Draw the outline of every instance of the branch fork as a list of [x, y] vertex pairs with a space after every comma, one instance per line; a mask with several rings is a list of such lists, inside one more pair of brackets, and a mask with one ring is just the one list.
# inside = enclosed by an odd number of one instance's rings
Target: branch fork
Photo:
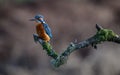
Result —
[[53, 51], [52, 44], [51, 46], [50, 42], [46, 42], [43, 40], [39, 38], [37, 34], [33, 34], [34, 41], [37, 43], [38, 41], [39, 43], [47, 53], [47, 55], [53, 58], [51, 62], [53, 66], [54, 65], [55, 67], [59, 67], [67, 62], [69, 55], [73, 52], [77, 50], [81, 50], [79, 49], [84, 48], [90, 46], [91, 46], [96, 49], [97, 49], [97, 44], [101, 44], [101, 43], [106, 41], [113, 42], [120, 44], [120, 38], [116, 33], [109, 29], [105, 29], [101, 26], [97, 24], [96, 23], [96, 27], [97, 31], [96, 34], [89, 38], [81, 42], [77, 43], [79, 41], [75, 40], [75, 41], [70, 43], [69, 45], [63, 53], [59, 54], [56, 53], [54, 49]]

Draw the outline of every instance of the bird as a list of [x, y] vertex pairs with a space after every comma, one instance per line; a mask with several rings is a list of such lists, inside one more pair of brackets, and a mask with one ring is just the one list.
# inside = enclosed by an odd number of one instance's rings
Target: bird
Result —
[[35, 15], [33, 19], [30, 19], [30, 21], [35, 21], [37, 23], [36, 26], [36, 32], [38, 36], [38, 38], [39, 38], [45, 41], [46, 42], [50, 42], [50, 41], [52, 37], [52, 33], [50, 28], [48, 24], [45, 22], [44, 17], [45, 16], [43, 16], [39, 14], [40, 15]]

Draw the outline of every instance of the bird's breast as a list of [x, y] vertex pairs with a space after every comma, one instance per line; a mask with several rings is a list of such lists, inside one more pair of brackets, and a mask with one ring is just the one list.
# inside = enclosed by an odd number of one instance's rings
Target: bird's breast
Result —
[[38, 23], [36, 27], [36, 31], [39, 37], [44, 40], [46, 41], [50, 41], [50, 37], [47, 35], [45, 30], [42, 24], [40, 23]]

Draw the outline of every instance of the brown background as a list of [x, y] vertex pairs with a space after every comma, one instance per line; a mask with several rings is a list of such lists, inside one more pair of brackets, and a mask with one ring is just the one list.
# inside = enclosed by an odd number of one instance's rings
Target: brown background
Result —
[[53, 36], [53, 40], [52, 38], [51, 42], [55, 50], [60, 53], [63, 52], [70, 42], [74, 41], [76, 38], [79, 42], [80, 41], [84, 40], [90, 37], [96, 33], [95, 25], [96, 23], [104, 27], [104, 28], [108, 28], [113, 30], [118, 34], [120, 34], [120, 0], [0, 0], [0, 75], [120, 75], [120, 45], [115, 43], [110, 43], [106, 42], [102, 44], [98, 45], [98, 49], [96, 50], [91, 47], [85, 48], [75, 52], [71, 54], [67, 63], [59, 68], [55, 68], [50, 64], [50, 60], [51, 58], [47, 56], [45, 51], [43, 51], [41, 46], [39, 44], [35, 44], [32, 34], [35, 33], [35, 26], [34, 22], [30, 22], [29, 19], [33, 18], [36, 14], [40, 14], [44, 15], [46, 22], [48, 23], [52, 30]]

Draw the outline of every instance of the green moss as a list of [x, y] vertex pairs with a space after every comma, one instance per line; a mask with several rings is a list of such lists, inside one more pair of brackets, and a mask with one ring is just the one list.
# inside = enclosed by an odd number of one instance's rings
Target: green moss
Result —
[[55, 59], [59, 56], [58, 55], [52, 48], [51, 44], [48, 42], [43, 42], [42, 45], [43, 49], [46, 50], [47, 54]]
[[52, 49], [52, 45], [51, 47], [50, 43], [46, 42], [43, 42], [42, 47], [43, 45], [43, 49], [50, 50]]
[[98, 31], [94, 37], [98, 40], [98, 43], [100, 43], [104, 41], [111, 41], [112, 39], [113, 38], [117, 36], [115, 35], [118, 35], [111, 30], [107, 29], [100, 29], [102, 30]]

